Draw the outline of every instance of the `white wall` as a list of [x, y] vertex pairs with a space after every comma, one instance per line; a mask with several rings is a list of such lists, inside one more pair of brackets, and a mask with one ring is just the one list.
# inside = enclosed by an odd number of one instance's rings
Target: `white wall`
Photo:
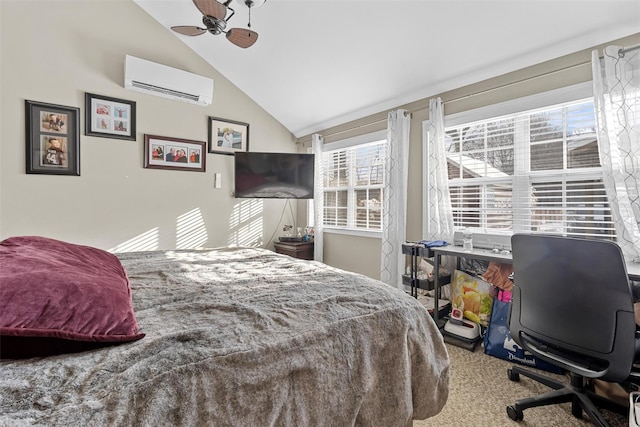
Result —
[[[250, 123], [250, 151], [296, 151], [295, 139], [290, 132], [130, 0], [70, 0], [46, 1], [0, 0], [0, 239], [18, 235], [41, 235], [113, 250], [185, 248], [199, 246], [220, 246], [234, 243], [256, 245], [267, 244], [273, 234], [279, 235], [281, 214], [285, 209], [285, 221], [290, 215], [283, 200], [237, 200], [232, 197], [233, 156], [207, 154], [206, 173], [143, 169], [144, 134], [161, 135], [207, 142], [207, 117], [212, 116]], [[33, 175], [25, 173], [25, 99], [81, 108], [80, 176]], [[213, 78], [215, 86], [213, 104], [205, 108], [122, 89], [125, 53]], [[85, 92], [137, 101], [137, 140], [133, 141], [84, 136], [84, 96]], [[214, 173], [222, 173], [222, 189], [214, 189]], [[211, 37], [211, 48], [226, 40]], [[238, 56], [246, 51], [237, 49]]]

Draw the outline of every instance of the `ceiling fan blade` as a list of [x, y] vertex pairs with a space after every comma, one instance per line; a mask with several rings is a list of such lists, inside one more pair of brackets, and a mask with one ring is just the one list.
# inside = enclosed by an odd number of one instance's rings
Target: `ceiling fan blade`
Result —
[[258, 33], [248, 29], [240, 28], [233, 28], [228, 30], [226, 34], [227, 39], [236, 45], [242, 48], [247, 48], [252, 46], [256, 42], [258, 37]]
[[227, 7], [215, 0], [193, 0], [194, 4], [203, 15], [208, 16], [212, 16], [218, 20], [222, 20], [225, 18], [227, 11]]
[[200, 35], [206, 32], [207, 31], [206, 29], [194, 26], [174, 26], [170, 28], [174, 31], [187, 36], [195, 36]]

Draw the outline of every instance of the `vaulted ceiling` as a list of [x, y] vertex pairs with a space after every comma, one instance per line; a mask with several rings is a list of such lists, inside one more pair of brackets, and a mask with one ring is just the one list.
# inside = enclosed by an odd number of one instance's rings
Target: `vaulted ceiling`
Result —
[[[202, 25], [202, 15], [191, 0], [133, 0], [142, 8], [271, 114], [298, 137], [401, 105], [640, 32], [640, 0], [270, 0], [251, 11], [251, 29], [259, 33], [258, 41], [248, 49], [238, 48], [221, 35], [204, 34], [192, 38], [169, 30], [174, 25]], [[237, 12], [229, 21], [229, 27], [247, 27], [248, 9], [234, 0], [229, 4]]]

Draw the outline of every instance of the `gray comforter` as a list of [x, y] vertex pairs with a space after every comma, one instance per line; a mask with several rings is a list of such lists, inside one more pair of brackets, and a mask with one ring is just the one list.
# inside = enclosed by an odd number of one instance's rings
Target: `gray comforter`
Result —
[[0, 360], [0, 425], [85, 426], [385, 426], [406, 426], [413, 419], [423, 419], [439, 413], [448, 398], [449, 359], [440, 333], [426, 310], [415, 299], [380, 282], [314, 262], [302, 261], [261, 249], [227, 248], [203, 251], [171, 251], [119, 254], [131, 282], [136, 315], [145, 337], [141, 341], [76, 354], [18, 361]]

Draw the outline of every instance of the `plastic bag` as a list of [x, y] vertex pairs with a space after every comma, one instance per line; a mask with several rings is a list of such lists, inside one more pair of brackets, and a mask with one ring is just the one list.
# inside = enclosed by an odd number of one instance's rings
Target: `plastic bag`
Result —
[[452, 307], [460, 310], [467, 319], [486, 327], [489, 322], [495, 289], [492, 285], [478, 277], [472, 276], [460, 270], [455, 270], [451, 284], [451, 294]]

